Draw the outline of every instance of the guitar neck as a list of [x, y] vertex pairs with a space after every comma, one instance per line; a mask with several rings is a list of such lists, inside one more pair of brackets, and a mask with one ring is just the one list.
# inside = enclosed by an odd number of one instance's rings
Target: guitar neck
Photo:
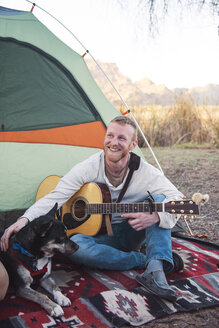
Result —
[[[137, 203], [112, 203], [111, 198], [110, 192], [108, 190], [100, 189], [105, 191], [100, 194], [99, 185], [97, 186], [95, 185], [96, 190], [95, 191], [98, 197], [102, 199], [102, 202], [96, 203], [96, 199], [95, 194], [91, 196], [93, 197], [91, 202], [88, 196], [89, 192], [92, 191], [93, 183], [88, 183], [90, 184], [84, 186], [85, 190], [79, 191], [78, 194], [74, 195], [73, 202], [71, 199], [71, 212], [74, 217], [80, 220], [88, 215], [103, 214], [127, 213], [152, 212], [165, 212], [165, 213], [190, 215], [199, 214], [199, 208], [193, 200], [174, 200], [167, 202], [157, 203], [155, 202], [151, 203], [142, 201]], [[88, 188], [91, 189], [88, 192]], [[94, 198], [95, 204], [93, 201]], [[99, 197], [100, 195], [103, 197]]]
[[87, 204], [87, 213], [90, 214], [106, 214], [125, 213], [129, 213], [148, 212], [165, 212], [165, 203], [154, 203], [150, 205], [146, 203], [97, 203], [91, 203]]
[[150, 212], [167, 212], [173, 214], [188, 214], [190, 215], [199, 214], [199, 209], [198, 205], [196, 205], [194, 201], [190, 200], [182, 200], [178, 201], [172, 201], [164, 203], [165, 202], [159, 203], [150, 203], [152, 204], [142, 202], [140, 203], [86, 203], [86, 214], [103, 214], [126, 213]]

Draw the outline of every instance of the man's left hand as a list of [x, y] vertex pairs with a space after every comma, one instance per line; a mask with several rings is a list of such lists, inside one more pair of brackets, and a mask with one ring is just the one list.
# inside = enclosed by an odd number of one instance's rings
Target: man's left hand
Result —
[[155, 212], [151, 214], [149, 213], [127, 213], [122, 215], [122, 217], [127, 218], [129, 218], [129, 221], [128, 221], [132, 228], [136, 230], [137, 231], [147, 228], [156, 223], [161, 221], [160, 220], [159, 215]]

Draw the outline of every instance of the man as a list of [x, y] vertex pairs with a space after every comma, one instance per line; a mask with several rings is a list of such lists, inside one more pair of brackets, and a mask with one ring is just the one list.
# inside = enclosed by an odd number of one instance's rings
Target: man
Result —
[[[79, 249], [71, 257], [72, 261], [100, 269], [121, 270], [127, 270], [135, 268], [145, 269], [144, 273], [136, 276], [136, 280], [152, 293], [172, 301], [176, 301], [176, 292], [170, 288], [166, 280], [165, 273], [171, 271], [174, 267], [171, 244], [171, 229], [178, 219], [175, 215], [166, 213], [127, 213], [125, 214], [113, 214], [112, 221], [113, 236], [104, 235], [90, 236], [79, 234], [74, 235], [70, 238], [79, 245]], [[134, 150], [137, 144], [137, 130], [134, 122], [127, 117], [119, 116], [112, 120], [108, 126], [104, 142], [104, 150], [92, 156], [86, 160], [74, 166], [59, 182], [56, 188], [50, 193], [31, 206], [18, 221], [6, 229], [1, 241], [1, 248], [4, 252], [8, 246], [8, 241], [11, 234], [15, 233], [30, 221], [46, 213], [58, 202], [59, 208], [76, 192], [86, 183], [91, 182], [105, 183], [110, 189], [113, 201], [116, 201], [125, 183], [129, 170], [130, 151]], [[175, 198], [180, 199], [182, 195], [161, 172], [141, 159], [139, 168], [135, 170], [124, 196], [121, 202], [128, 203], [144, 202], [149, 193], [155, 195], [155, 201], [169, 201]], [[146, 241], [146, 254], [136, 251], [141, 245]]]

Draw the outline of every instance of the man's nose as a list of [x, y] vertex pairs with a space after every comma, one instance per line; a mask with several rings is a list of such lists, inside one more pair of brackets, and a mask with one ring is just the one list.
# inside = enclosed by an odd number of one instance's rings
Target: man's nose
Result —
[[116, 137], [112, 138], [111, 143], [113, 145], [117, 145], [118, 143], [118, 139], [119, 138]]

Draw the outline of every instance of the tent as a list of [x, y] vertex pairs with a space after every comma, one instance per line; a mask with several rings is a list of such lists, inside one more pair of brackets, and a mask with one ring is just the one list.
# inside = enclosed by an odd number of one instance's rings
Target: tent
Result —
[[86, 65], [82, 56], [75, 52], [52, 33], [30, 12], [21, 11], [0, 7], [0, 211], [6, 211], [27, 208], [34, 202], [37, 189], [41, 181], [46, 177], [54, 174], [62, 176], [75, 164], [81, 161], [102, 148], [106, 126], [111, 119], [120, 114], [105, 97], [93, 79]]

